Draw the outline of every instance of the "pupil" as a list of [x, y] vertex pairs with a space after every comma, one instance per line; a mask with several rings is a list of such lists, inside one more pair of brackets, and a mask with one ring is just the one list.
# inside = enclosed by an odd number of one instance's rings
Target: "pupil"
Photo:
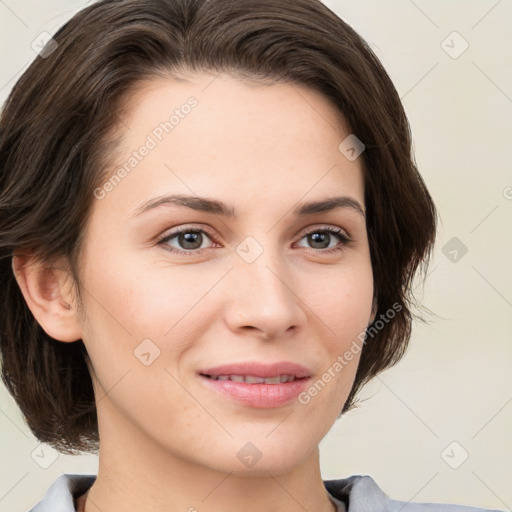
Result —
[[[202, 243], [202, 234], [197, 232], [188, 232], [180, 234], [180, 243], [184, 249], [196, 249], [200, 247]], [[199, 245], [194, 245], [198, 242], [199, 240]], [[192, 244], [192, 246], [189, 245]]]
[[321, 247], [313, 247], [316, 248], [324, 248], [328, 247], [329, 243], [329, 234], [327, 233], [314, 233], [310, 235], [309, 235], [311, 243], [314, 245], [320, 243]]

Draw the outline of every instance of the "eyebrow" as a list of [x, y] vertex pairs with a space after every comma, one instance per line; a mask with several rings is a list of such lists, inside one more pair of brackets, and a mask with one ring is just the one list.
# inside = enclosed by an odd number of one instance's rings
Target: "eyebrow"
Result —
[[[217, 215], [229, 218], [235, 218], [236, 214], [233, 206], [214, 199], [203, 197], [178, 194], [169, 194], [171, 195], [160, 196], [149, 200], [143, 203], [132, 212], [131, 216], [136, 217], [144, 213], [164, 205], [174, 205], [187, 207], [193, 210]], [[298, 217], [322, 213], [342, 208], [349, 208], [356, 211], [365, 217], [364, 209], [356, 199], [346, 196], [338, 196], [317, 201], [301, 203], [293, 209], [293, 214]]]

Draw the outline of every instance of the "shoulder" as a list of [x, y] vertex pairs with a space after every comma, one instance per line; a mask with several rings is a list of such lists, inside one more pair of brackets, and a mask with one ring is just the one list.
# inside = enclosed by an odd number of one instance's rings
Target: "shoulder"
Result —
[[367, 475], [355, 475], [347, 478], [334, 480], [325, 480], [324, 485], [328, 492], [338, 500], [344, 503], [348, 512], [370, 512], [375, 511], [384, 512], [497, 512], [499, 511], [454, 504], [428, 503], [420, 503], [394, 500], [389, 498], [371, 477]]
[[32, 508], [29, 512], [54, 512], [57, 510], [60, 512], [75, 512], [75, 499], [79, 496], [87, 491], [92, 485], [96, 479], [96, 475], [87, 475], [63, 474], [51, 485], [43, 499]]

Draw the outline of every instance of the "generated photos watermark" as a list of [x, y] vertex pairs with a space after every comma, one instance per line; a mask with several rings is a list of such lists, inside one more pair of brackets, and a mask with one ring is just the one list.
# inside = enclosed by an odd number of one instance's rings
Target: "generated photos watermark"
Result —
[[375, 321], [364, 331], [358, 334], [357, 338], [352, 341], [350, 348], [346, 350], [343, 354], [339, 355], [332, 365], [305, 391], [299, 394], [298, 400], [303, 406], [311, 402], [311, 398], [317, 396], [327, 385], [330, 382], [354, 359], [354, 357], [360, 353], [364, 344], [368, 338], [368, 336], [372, 338], [379, 332], [395, 317], [396, 313], [402, 310], [402, 306], [395, 302], [385, 313], [381, 314], [379, 319]]
[[101, 187], [97, 187], [94, 191], [94, 197], [100, 200], [105, 198], [107, 194], [113, 190], [119, 183], [137, 167], [142, 160], [163, 141], [163, 139], [191, 113], [193, 108], [197, 107], [199, 101], [191, 95], [186, 102], [179, 107], [174, 109], [173, 113], [168, 119], [161, 122], [148, 134], [143, 144], [136, 150], [132, 154], [112, 175]]

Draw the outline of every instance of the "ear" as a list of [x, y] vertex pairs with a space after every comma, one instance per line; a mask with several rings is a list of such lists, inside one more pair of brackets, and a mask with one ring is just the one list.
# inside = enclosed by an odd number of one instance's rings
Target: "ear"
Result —
[[12, 259], [12, 268], [17, 282], [28, 306], [38, 323], [48, 335], [57, 340], [65, 342], [71, 342], [79, 340], [82, 336], [81, 327], [72, 295], [71, 290], [72, 277], [64, 264], [64, 268], [44, 265], [30, 255], [22, 254], [15, 254]]

